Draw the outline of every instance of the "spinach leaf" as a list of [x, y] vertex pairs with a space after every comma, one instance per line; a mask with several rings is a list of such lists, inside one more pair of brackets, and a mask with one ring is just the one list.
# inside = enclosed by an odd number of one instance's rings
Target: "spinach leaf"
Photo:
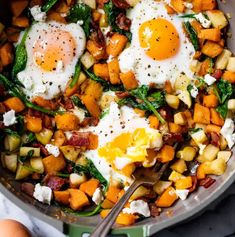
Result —
[[34, 153], [34, 150], [29, 150], [26, 156], [20, 156], [18, 157], [18, 161], [22, 164], [27, 160], [33, 157]]
[[52, 111], [41, 107], [35, 104], [34, 104], [28, 100], [19, 86], [14, 84], [14, 83], [7, 79], [4, 75], [0, 74], [0, 82], [1, 80], [8, 91], [10, 95], [18, 97], [26, 106], [26, 107], [31, 108], [35, 110], [40, 111], [47, 114], [55, 116], [58, 112], [59, 111]]
[[74, 102], [74, 105], [80, 108], [86, 109], [85, 108], [85, 106], [84, 105], [78, 96], [74, 95], [71, 97], [73, 104]]
[[230, 98], [230, 97], [233, 93], [233, 91], [232, 84], [227, 81], [226, 81], [222, 79], [220, 80], [219, 80], [217, 84], [217, 88], [219, 93], [219, 100], [220, 100], [222, 104], [228, 99]]
[[25, 69], [27, 62], [27, 53], [26, 49], [25, 44], [30, 28], [27, 28], [25, 31], [21, 41], [16, 48], [15, 57], [15, 59], [12, 71], [12, 77], [15, 82], [21, 86], [24, 87], [24, 86], [17, 78], [17, 74], [21, 71]]
[[131, 107], [139, 109], [148, 111], [148, 108], [145, 103], [138, 103], [134, 97], [126, 97], [128, 98], [124, 98], [118, 101], [118, 105], [120, 106], [127, 105]]
[[150, 100], [151, 98], [151, 103], [155, 108], [156, 109], [157, 109], [165, 105], [166, 104], [165, 97], [165, 93], [163, 91], [160, 91], [153, 93], [149, 95]]
[[189, 133], [192, 134], [197, 132], [203, 129], [201, 128], [191, 128], [193, 129], [189, 129]]
[[180, 18], [195, 18], [195, 14], [184, 14], [180, 16], [178, 17]]
[[103, 111], [100, 116], [100, 119], [104, 118], [105, 116], [109, 114], [110, 110], [108, 109], [107, 109]]
[[130, 94], [131, 95], [138, 99], [141, 99], [146, 105], [148, 109], [149, 110], [153, 112], [159, 120], [161, 123], [165, 123], [166, 121], [162, 117], [157, 111], [153, 104], [149, 101], [147, 97], [148, 95], [149, 87], [145, 85], [142, 85], [142, 86], [136, 89], [132, 90], [129, 92]]
[[228, 101], [224, 101], [226, 102], [220, 105], [216, 108], [216, 111], [220, 113], [221, 116], [225, 119], [227, 115], [228, 111]]
[[46, 0], [46, 3], [42, 6], [42, 10], [43, 12], [47, 12], [59, 1], [57, 0]]
[[29, 134], [26, 134], [26, 139], [25, 137], [24, 141], [22, 145], [28, 144], [34, 142], [36, 139], [36, 137], [34, 133], [30, 132]]
[[20, 137], [18, 133], [15, 131], [8, 128], [4, 128], [6, 129], [3, 129], [3, 131], [6, 135], [7, 134], [11, 136], [18, 137], [19, 138]]
[[73, 171], [79, 173], [83, 172], [90, 175], [91, 176], [99, 180], [101, 184], [103, 184], [105, 188], [107, 187], [108, 183], [107, 181], [98, 170], [95, 166], [91, 160], [87, 159], [87, 162], [85, 166], [80, 165], [76, 165], [73, 167]]
[[[116, 23], [116, 19], [119, 14], [123, 12], [124, 11], [119, 9], [113, 4], [112, 0], [109, 1], [109, 2], [104, 5], [104, 9], [105, 13], [107, 16], [109, 25], [112, 27], [112, 31], [115, 32], [125, 35], [129, 40], [130, 42], [132, 38], [132, 33], [129, 31], [124, 30], [119, 28], [117, 24]], [[125, 14], [125, 11], [124, 12]]]
[[197, 52], [199, 49], [199, 44], [198, 37], [196, 32], [190, 23], [191, 22], [186, 22], [185, 21], [184, 26], [187, 32], [194, 47]]
[[124, 88], [122, 84], [118, 85], [114, 85], [95, 75], [95, 74], [88, 70], [84, 70], [87, 75], [88, 75], [90, 79], [95, 81], [99, 83], [104, 87], [104, 91], [124, 91]]
[[81, 71], [81, 64], [80, 60], [79, 60], [76, 65], [75, 68], [75, 72], [73, 76], [73, 78], [69, 86], [71, 88], [72, 88], [76, 85], [80, 75]]
[[76, 23], [79, 21], [83, 21], [82, 27], [87, 37], [89, 36], [90, 32], [91, 13], [92, 12], [90, 7], [87, 5], [83, 3], [77, 3], [71, 8], [69, 13], [67, 17], [68, 21], [71, 22]]

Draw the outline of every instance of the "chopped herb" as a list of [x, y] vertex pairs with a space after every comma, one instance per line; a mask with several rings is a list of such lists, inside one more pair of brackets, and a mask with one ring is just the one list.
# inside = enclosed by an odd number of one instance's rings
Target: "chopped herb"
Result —
[[197, 52], [199, 49], [199, 44], [198, 37], [196, 32], [190, 23], [191, 22], [184, 22], [184, 25], [187, 32], [194, 47]]
[[185, 14], [178, 17], [182, 18], [195, 18], [195, 14]]
[[216, 109], [216, 111], [220, 113], [221, 116], [225, 119], [227, 115], [228, 111], [228, 101], [225, 101], [223, 104], [219, 105]]
[[193, 129], [189, 129], [189, 133], [192, 134], [197, 132], [203, 129], [201, 128], [191, 128]]
[[76, 22], [81, 21], [83, 22], [82, 27], [87, 37], [89, 36], [90, 32], [91, 13], [92, 12], [91, 8], [87, 5], [83, 3], [77, 3], [71, 8], [68, 14], [67, 18], [69, 22], [78, 23]]
[[226, 81], [222, 79], [218, 81], [217, 86], [218, 91], [219, 95], [219, 100], [220, 100], [222, 104], [228, 99], [230, 98], [230, 97], [233, 93], [233, 91], [232, 84], [227, 81]]
[[27, 134], [24, 140], [23, 145], [31, 143], [35, 141], [36, 139], [36, 138], [35, 134], [31, 132], [32, 133]]
[[72, 88], [77, 84], [81, 71], [81, 64], [80, 60], [79, 60], [76, 65], [75, 68], [75, 72], [73, 76], [73, 78], [69, 86], [71, 88]]
[[112, 0], [109, 1], [109, 2], [104, 5], [104, 10], [107, 16], [109, 25], [112, 27], [112, 31], [115, 32], [125, 35], [129, 40], [130, 42], [132, 38], [132, 33], [129, 31], [124, 30], [119, 28], [117, 24], [116, 23], [116, 19], [119, 14], [124, 12], [125, 14], [125, 11], [118, 8], [113, 4]]
[[107, 109], [103, 111], [100, 116], [100, 119], [104, 118], [107, 114], [108, 115], [110, 110], [108, 109]]
[[57, 0], [46, 0], [46, 3], [42, 6], [42, 10], [43, 12], [47, 12], [59, 1]]

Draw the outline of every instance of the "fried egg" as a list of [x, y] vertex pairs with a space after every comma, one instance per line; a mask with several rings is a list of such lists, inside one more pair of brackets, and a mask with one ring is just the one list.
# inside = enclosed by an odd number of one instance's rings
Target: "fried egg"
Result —
[[18, 79], [20, 80], [25, 87], [24, 92], [29, 98], [33, 98], [35, 96], [41, 96], [47, 99], [51, 99], [57, 96], [65, 90], [67, 84], [74, 74], [76, 63], [77, 63], [85, 48], [86, 41], [84, 32], [80, 25], [74, 23], [64, 24], [51, 21], [52, 22], [36, 23], [32, 25], [26, 41], [27, 59], [27, 63], [25, 69], [17, 74]]
[[140, 117], [132, 108], [126, 106], [118, 107], [117, 103], [112, 102], [109, 108], [109, 111], [107, 115], [101, 119], [96, 127], [91, 127], [81, 130], [86, 132], [89, 131], [99, 136], [99, 144], [97, 149], [87, 151], [83, 154], [89, 159], [92, 160], [96, 167], [107, 180], [114, 179], [121, 180], [125, 182], [130, 182], [130, 177], [123, 173], [122, 171], [127, 165], [138, 162], [142, 163], [147, 161], [147, 157], [148, 155], [147, 150], [153, 148], [160, 148], [162, 145], [162, 136], [158, 130], [152, 129], [150, 127], [148, 119], [144, 117]]
[[133, 71], [140, 85], [148, 85], [155, 82], [158, 86], [164, 84], [166, 80], [170, 80], [173, 84], [175, 79], [180, 73], [184, 73], [189, 77], [193, 77], [193, 71], [192, 73], [189, 66], [194, 53], [193, 45], [190, 43], [185, 34], [182, 27], [183, 19], [176, 15], [168, 15], [163, 1], [147, 0], [149, 1], [141, 0], [136, 6], [127, 13], [127, 15], [132, 21], [132, 25], [130, 30], [132, 34], [132, 40], [129, 47], [124, 50], [119, 57], [120, 68], [122, 72]]

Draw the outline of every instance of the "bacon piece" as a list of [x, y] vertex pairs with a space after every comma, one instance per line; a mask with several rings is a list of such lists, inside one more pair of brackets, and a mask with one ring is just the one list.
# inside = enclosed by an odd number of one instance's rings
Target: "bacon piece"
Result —
[[216, 180], [211, 178], [212, 177], [206, 177], [206, 178], [199, 181], [199, 185], [202, 186], [207, 189], [208, 188], [214, 183], [216, 182]]
[[172, 119], [172, 109], [169, 107], [168, 106], [161, 108], [159, 111], [160, 115], [166, 120], [168, 121]]
[[130, 8], [130, 5], [124, 0], [112, 0], [113, 3], [117, 8], [122, 9], [126, 9]]
[[64, 184], [67, 183], [67, 180], [60, 177], [48, 174], [47, 174], [44, 179], [43, 182], [43, 184], [49, 187], [53, 190], [57, 191], [61, 189]]
[[99, 119], [94, 117], [88, 117], [84, 118], [84, 120], [80, 123], [80, 127], [95, 126], [97, 126], [99, 121]]
[[109, 2], [109, 0], [96, 0], [97, 4], [98, 4], [98, 8], [103, 8], [105, 3]]
[[125, 98], [129, 96], [129, 92], [127, 91], [123, 92], [119, 91], [121, 92], [118, 91], [114, 93], [116, 94], [115, 95], [120, 99], [121, 99]]
[[220, 138], [219, 134], [215, 132], [211, 132], [210, 134], [211, 138], [211, 144], [217, 147], [221, 146], [220, 145]]
[[164, 143], [169, 145], [173, 145], [178, 142], [182, 142], [183, 141], [183, 137], [181, 133], [167, 133], [163, 135], [163, 139]]
[[214, 73], [211, 75], [218, 80], [222, 77], [223, 73], [223, 71], [219, 69], [216, 69]]
[[67, 101], [66, 99], [63, 105], [66, 110], [69, 110], [74, 108], [74, 105], [71, 99], [67, 99]]
[[149, 205], [150, 213], [152, 217], [156, 217], [160, 215], [160, 213], [159, 209], [156, 205], [155, 203], [150, 203]]
[[127, 17], [126, 16], [124, 13], [120, 13], [117, 17], [116, 19], [116, 23], [120, 29], [127, 31], [130, 30], [131, 22], [131, 20]]
[[190, 193], [196, 190], [198, 182], [198, 181], [196, 176], [191, 176], [192, 180], [192, 186], [189, 190]]
[[100, 25], [97, 25], [93, 20], [91, 24], [92, 26], [92, 31], [94, 32], [92, 32], [90, 37], [92, 41], [93, 40], [99, 47], [105, 48], [106, 47], [106, 43], [105, 38], [99, 26]]
[[21, 191], [22, 191], [30, 196], [33, 196], [34, 190], [34, 185], [33, 184], [28, 182], [25, 182], [21, 184]]

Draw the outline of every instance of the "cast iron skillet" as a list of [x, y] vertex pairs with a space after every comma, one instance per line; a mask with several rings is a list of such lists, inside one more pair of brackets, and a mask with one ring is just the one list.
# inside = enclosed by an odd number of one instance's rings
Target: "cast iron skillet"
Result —
[[[198, 192], [194, 193], [185, 201], [179, 201], [171, 210], [173, 211], [171, 217], [165, 215], [166, 211], [156, 218], [152, 218], [146, 219], [130, 227], [119, 227], [115, 226], [111, 234], [124, 234], [130, 237], [142, 237], [149, 236], [165, 228], [186, 220], [204, 209], [209, 204], [219, 197], [235, 180], [235, 153], [230, 160], [225, 174], [217, 178], [217, 182], [208, 189], [199, 188]], [[5, 196], [27, 212], [50, 224], [71, 237], [77, 237], [82, 236], [83, 233], [89, 233], [98, 223], [100, 221], [99, 216], [89, 217], [78, 217], [71, 214], [63, 213], [58, 207], [43, 205], [20, 191], [20, 183], [15, 181], [13, 176], [0, 166], [0, 190]], [[218, 3], [221, 9], [226, 13], [230, 13], [235, 18], [235, 0], [229, 0], [225, 3], [221, 3], [220, 0]], [[7, 0], [0, 0], [0, 20], [7, 22]], [[228, 46], [235, 54], [235, 38], [230, 38], [228, 41]], [[235, 23], [230, 25], [231, 30], [235, 35]]]

